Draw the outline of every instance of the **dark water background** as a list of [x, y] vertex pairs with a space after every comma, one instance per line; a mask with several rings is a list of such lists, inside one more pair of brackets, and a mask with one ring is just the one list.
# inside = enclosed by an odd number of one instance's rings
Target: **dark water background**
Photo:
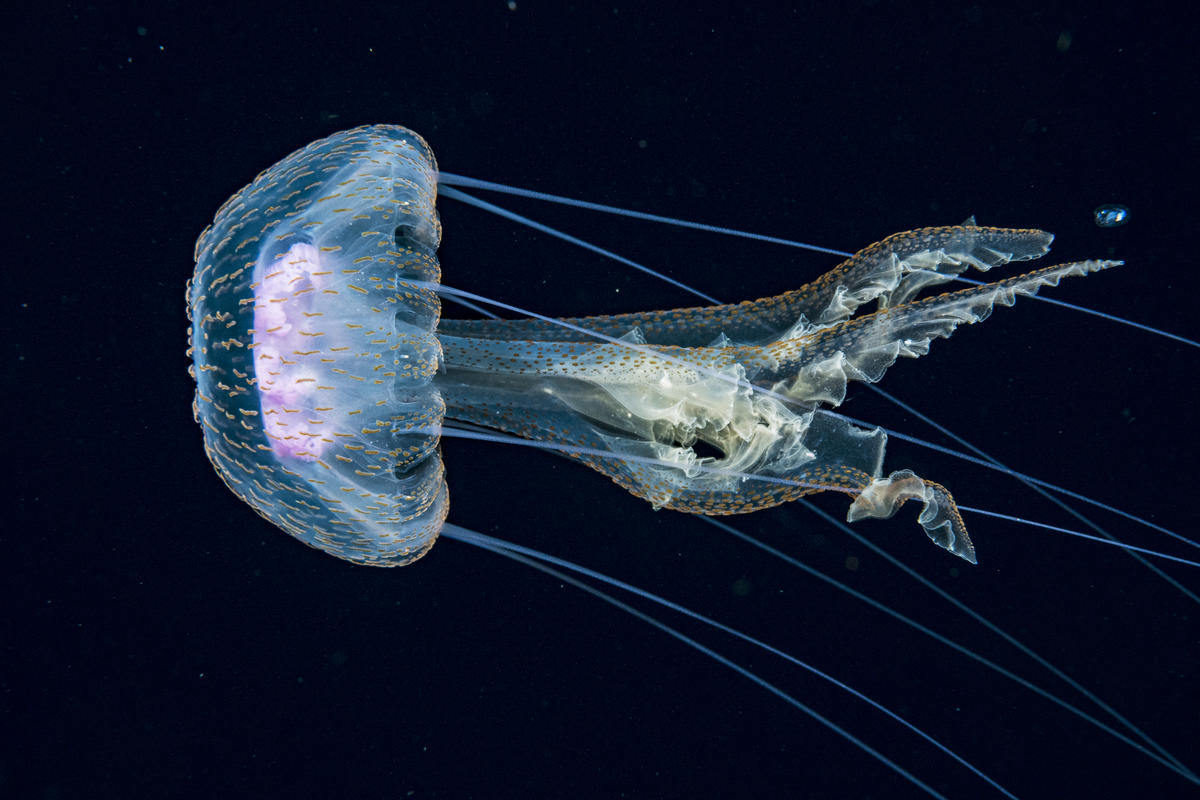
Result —
[[[902, 797], [921, 794], [890, 771], [772, 695], [579, 591], [464, 544], [443, 541], [420, 563], [395, 572], [350, 566], [293, 543], [239, 504], [208, 467], [190, 411], [183, 292], [195, 238], [225, 198], [296, 146], [367, 121], [401, 123], [425, 135], [446, 171], [853, 250], [895, 231], [976, 217], [984, 224], [1043, 227], [1058, 234], [1053, 258], [1124, 257], [1129, 266], [1064, 285], [1050, 294], [1196, 338], [1196, 23], [1151, 14], [1137, 5], [947, 4], [935, 12], [887, 2], [755, 12], [736, 5], [515, 3], [405, 3], [222, 11], [189, 2], [143, 8], [67, 3], [11, 24], [3, 74], [9, 77], [3, 366], [11, 461], [0, 633], [0, 795], [8, 797]], [[939, 737], [1020, 796], [1180, 796], [1190, 787], [1160, 766], [961, 657], [683, 515], [654, 511], [597, 475], [547, 454], [453, 441], [445, 446], [454, 522], [568, 557], [677, 599], [827, 668]], [[1195, 349], [1036, 302], [1023, 302], [893, 368], [882, 385], [1016, 468], [1105, 500], [1195, 539]], [[858, 529], [1066, 669], [1197, 770], [1197, 607], [1114, 549], [970, 516], [981, 564], [973, 569], [931, 546], [908, 513]], [[688, 297], [599, 259], [445, 201], [444, 281], [558, 315], [686, 305]], [[731, 300], [791, 289], [834, 265], [830, 258], [516, 201], [508, 204]], [[802, 508], [738, 519], [743, 529], [930, 624], [1059, 694], [1067, 689]], [[685, 625], [953, 797], [992, 797], [976, 778], [874, 712], [772, 658]], [[948, 485], [961, 503], [1067, 525], [1071, 521], [1010, 479], [896, 442], [887, 461]], [[854, 415], [926, 437], [928, 430], [860, 388], [846, 407]], [[1126, 227], [1096, 228], [1091, 210], [1104, 202], [1130, 206]], [[1153, 548], [1168, 540], [1104, 514], [1114, 534]], [[1167, 568], [1195, 591], [1195, 569]], [[846, 501], [834, 496], [818, 503], [840, 517]]]

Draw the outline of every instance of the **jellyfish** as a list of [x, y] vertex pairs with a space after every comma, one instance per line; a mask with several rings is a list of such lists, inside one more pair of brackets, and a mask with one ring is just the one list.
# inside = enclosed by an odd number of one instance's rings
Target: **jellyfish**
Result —
[[888, 518], [909, 499], [923, 504], [918, 521], [933, 542], [972, 563], [975, 549], [948, 490], [905, 469], [882, 475], [886, 436], [826, 411], [842, 404], [849, 381], [877, 382], [898, 357], [923, 356], [931, 341], [1059, 280], [1112, 267], [1117, 261], [1077, 261], [931, 298], [917, 298], [970, 266], [981, 270], [1043, 256], [1053, 237], [1037, 230], [952, 226], [897, 233], [855, 255], [814, 282], [779, 296], [734, 304], [582, 318], [464, 321], [441, 318], [440, 269], [436, 253], [442, 233], [435, 205], [437, 169], [431, 149], [417, 134], [398, 126], [366, 126], [330, 136], [285, 158], [228, 201], [196, 244], [196, 269], [189, 288], [196, 420], [204, 427], [206, 453], [230, 489], [269, 521], [307, 544], [354, 563], [384, 566], [410, 564], [430, 549], [449, 512], [447, 481], [437, 442], [447, 419], [545, 443], [600, 472], [655, 507], [708, 515], [746, 514], [819, 491], [841, 491], [853, 497], [847, 519]]
[[449, 483], [440, 437], [465, 433], [522, 439], [579, 461], [656, 508], [714, 517], [748, 514], [820, 492], [845, 494], [847, 520], [890, 517], [911, 499], [921, 506], [916, 522], [934, 544], [973, 564], [976, 550], [949, 490], [909, 470], [884, 471], [886, 434], [839, 413], [849, 385], [878, 383], [897, 359], [924, 356], [932, 343], [1041, 288], [1119, 265], [1120, 261], [1079, 260], [931, 297], [928, 292], [970, 269], [985, 270], [1040, 258], [1053, 240], [1044, 231], [963, 224], [896, 233], [858, 252], [822, 277], [782, 295], [737, 303], [605, 316], [550, 318], [510, 306], [521, 319], [454, 320], [442, 317], [442, 297], [488, 302], [443, 281], [437, 253], [442, 233], [436, 206], [438, 171], [432, 151], [419, 135], [399, 126], [373, 125], [333, 134], [286, 157], [228, 200], [197, 242], [188, 298], [195, 417], [202, 427], [206, 454], [229, 489], [273, 525], [312, 547], [353, 563], [374, 566], [408, 565], [425, 555], [449, 525]]

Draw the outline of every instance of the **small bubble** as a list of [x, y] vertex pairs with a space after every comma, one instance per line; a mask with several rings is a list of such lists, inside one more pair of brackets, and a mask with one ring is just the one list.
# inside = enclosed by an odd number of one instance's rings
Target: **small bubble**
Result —
[[1096, 225], [1103, 228], [1110, 228], [1120, 226], [1128, 222], [1130, 212], [1127, 206], [1116, 204], [1106, 204], [1098, 207], [1094, 210], [1094, 220]]

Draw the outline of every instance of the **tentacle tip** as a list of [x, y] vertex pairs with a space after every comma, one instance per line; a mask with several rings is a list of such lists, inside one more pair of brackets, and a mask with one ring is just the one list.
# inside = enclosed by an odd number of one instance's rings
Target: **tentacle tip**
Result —
[[932, 541], [947, 550], [972, 564], [977, 564], [976, 551], [952, 496], [943, 486], [925, 480], [926, 492], [923, 498], [925, 505], [918, 519]]
[[888, 518], [906, 501], [912, 499], [920, 500], [924, 505], [918, 520], [930, 539], [940, 547], [973, 564], [977, 563], [975, 548], [950, 493], [939, 484], [922, 479], [909, 470], [894, 472], [885, 479], [878, 479], [862, 490], [849, 509], [846, 519], [851, 522], [865, 517]]
[[966, 531], [961, 525], [955, 525], [948, 521], [944, 521], [936, 527], [927, 527], [926, 531], [930, 539], [939, 546], [972, 564], [977, 564], [976, 552], [973, 543]]

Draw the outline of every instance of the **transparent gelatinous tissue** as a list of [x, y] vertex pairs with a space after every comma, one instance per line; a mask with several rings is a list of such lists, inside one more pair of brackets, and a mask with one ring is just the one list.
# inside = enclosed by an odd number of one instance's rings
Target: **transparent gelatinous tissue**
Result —
[[[1116, 265], [1110, 261], [1077, 261], [933, 297], [922, 296], [969, 268], [984, 270], [1045, 255], [1053, 236], [1042, 231], [965, 225], [922, 229], [888, 236], [806, 285], [777, 296], [742, 303], [558, 320], [441, 320], [435, 160], [421, 136], [398, 126], [376, 125], [348, 130], [311, 144], [265, 171], [228, 201], [196, 244], [196, 269], [188, 290], [196, 417], [202, 424], [207, 454], [228, 486], [265, 517], [303, 542], [355, 563], [390, 566], [411, 563], [431, 547], [450, 508], [438, 434], [448, 419], [541, 441], [594, 468], [656, 507], [703, 514], [744, 514], [822, 490], [851, 495], [848, 519], [890, 516], [909, 499], [923, 504], [917, 521], [936, 544], [972, 562], [976, 554], [953, 500], [944, 487], [903, 470], [883, 476], [886, 436], [828, 413], [844, 401], [848, 381], [878, 382], [897, 358], [924, 356], [932, 341], [1062, 279]], [[469, 270], [459, 267], [455, 284], [469, 285]]]
[[1125, 224], [1129, 221], [1130, 211], [1126, 206], [1118, 204], [1105, 204], [1097, 207], [1094, 211], [1094, 218], [1095, 224], [1099, 227], [1105, 228], [1118, 227]]

